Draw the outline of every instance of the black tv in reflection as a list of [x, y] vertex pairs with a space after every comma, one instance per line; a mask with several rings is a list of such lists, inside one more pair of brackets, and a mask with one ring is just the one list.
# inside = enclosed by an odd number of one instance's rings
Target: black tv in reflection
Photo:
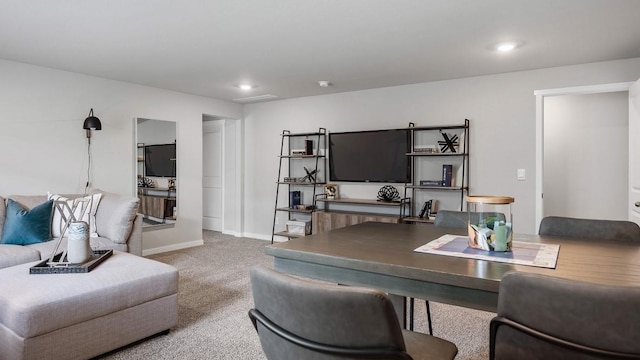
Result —
[[398, 183], [408, 182], [410, 174], [410, 164], [407, 154], [409, 150], [409, 131], [405, 129], [391, 129], [385, 130], [329, 133], [329, 150], [330, 180], [338, 182], [365, 182]]
[[176, 144], [170, 144], [148, 145], [144, 146], [145, 156], [145, 175], [149, 177], [163, 177], [176, 178]]

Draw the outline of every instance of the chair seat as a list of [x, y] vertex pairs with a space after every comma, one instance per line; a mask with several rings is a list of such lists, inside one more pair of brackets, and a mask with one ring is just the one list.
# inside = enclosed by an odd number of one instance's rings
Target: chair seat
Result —
[[441, 359], [454, 359], [458, 351], [456, 346], [451, 342], [432, 336], [407, 330], [402, 330], [406, 348], [408, 354], [410, 354], [414, 360]]

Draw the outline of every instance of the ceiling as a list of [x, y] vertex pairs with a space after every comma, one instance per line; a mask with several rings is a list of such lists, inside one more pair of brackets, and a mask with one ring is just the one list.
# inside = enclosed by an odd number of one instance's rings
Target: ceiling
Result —
[[[0, 58], [15, 61], [220, 99], [230, 100], [271, 94], [281, 99], [533, 69], [610, 60], [640, 57], [640, 0], [265, 0], [55, 0], [0, 0]], [[520, 45], [511, 53], [498, 53], [492, 47], [501, 41], [515, 41]], [[237, 87], [245, 81], [257, 87], [247, 92]], [[319, 87], [319, 80], [330, 81], [329, 87]]]

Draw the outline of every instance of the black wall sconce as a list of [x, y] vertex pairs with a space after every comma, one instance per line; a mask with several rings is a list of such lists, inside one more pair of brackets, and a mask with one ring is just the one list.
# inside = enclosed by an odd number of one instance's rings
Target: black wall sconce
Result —
[[90, 139], [91, 137], [91, 131], [94, 130], [101, 130], [102, 127], [99, 118], [95, 117], [93, 113], [92, 107], [88, 116], [85, 120], [83, 125], [83, 129], [85, 129], [87, 138]]
[[92, 107], [88, 116], [83, 123], [83, 127], [86, 131], [87, 143], [88, 163], [87, 172], [87, 180], [84, 193], [87, 194], [88, 189], [91, 184], [91, 165], [92, 161], [91, 146], [91, 134], [92, 130], [102, 130], [101, 122], [98, 118], [94, 116]]

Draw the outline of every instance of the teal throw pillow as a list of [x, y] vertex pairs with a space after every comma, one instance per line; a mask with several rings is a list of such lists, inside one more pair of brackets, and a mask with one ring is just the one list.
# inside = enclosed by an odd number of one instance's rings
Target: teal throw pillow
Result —
[[43, 242], [50, 240], [50, 232], [51, 220], [53, 209], [53, 199], [38, 205], [29, 210], [25, 209], [22, 205], [11, 199], [7, 199], [6, 217], [2, 232], [2, 236], [0, 243], [4, 244], [25, 245], [33, 244]]

